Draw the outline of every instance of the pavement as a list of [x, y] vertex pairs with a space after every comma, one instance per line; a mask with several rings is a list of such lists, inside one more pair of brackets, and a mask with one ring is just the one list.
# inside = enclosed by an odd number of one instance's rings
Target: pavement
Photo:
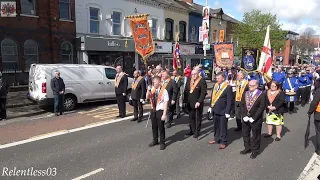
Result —
[[[188, 117], [184, 116], [176, 121], [172, 128], [166, 130], [166, 140], [167, 148], [163, 151], [159, 151], [159, 145], [151, 148], [147, 146], [152, 140], [151, 124], [146, 128], [146, 120], [141, 123], [132, 122], [127, 119], [114, 121], [114, 118], [100, 125], [96, 123], [108, 115], [101, 116], [94, 114], [94, 109], [76, 112], [57, 117], [51, 117], [25, 122], [20, 122], [21, 126], [11, 127], [11, 138], [6, 138], [6, 134], [10, 132], [1, 133], [16, 123], [7, 124], [0, 127], [0, 144], [12, 142], [13, 146], [0, 145], [0, 159], [1, 179], [72, 179], [123, 180], [179, 180], [184, 179], [207, 180], [212, 179], [239, 180], [243, 179], [248, 180], [291, 180], [295, 179], [308, 180], [317, 179], [316, 175], [320, 174], [318, 161], [320, 158], [314, 154], [315, 133], [313, 123], [311, 124], [310, 145], [304, 150], [304, 135], [307, 119], [307, 108], [298, 107], [298, 113], [290, 115], [286, 113], [282, 140], [278, 142], [274, 141], [275, 136], [268, 138], [261, 137], [261, 154], [254, 160], [250, 159], [249, 155], [240, 155], [239, 153], [243, 148], [243, 142], [240, 132], [233, 131], [236, 126], [235, 119], [230, 119], [228, 126], [228, 147], [224, 150], [219, 150], [219, 145], [210, 145], [206, 142], [212, 139], [213, 122], [204, 119], [202, 125], [202, 133], [198, 141], [191, 137], [183, 136], [189, 131], [188, 122]], [[32, 168], [36, 170], [48, 170], [52, 176], [30, 177], [5, 176], [7, 171], [27, 170]], [[31, 140], [19, 144], [19, 140], [28, 137], [35, 131], [39, 132], [46, 127], [52, 127], [51, 122], [58, 122], [60, 133], [53, 134], [34, 135], [38, 140]], [[75, 124], [83, 128], [65, 131], [61, 132], [61, 129]], [[112, 104], [99, 112], [105, 111], [110, 113]], [[85, 128], [88, 123], [95, 126], [91, 128]], [[264, 123], [262, 133], [266, 134], [266, 127]], [[33, 123], [34, 129], [30, 124], [26, 127], [24, 123]]]

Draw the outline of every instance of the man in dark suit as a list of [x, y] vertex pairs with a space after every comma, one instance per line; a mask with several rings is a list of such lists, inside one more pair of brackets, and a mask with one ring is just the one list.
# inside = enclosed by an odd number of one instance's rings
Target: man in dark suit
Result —
[[169, 71], [165, 70], [164, 69], [161, 73], [162, 81], [162, 86], [165, 86], [169, 96], [169, 100], [167, 116], [167, 123], [166, 127], [169, 128], [172, 126], [173, 117], [174, 115], [174, 111], [176, 106], [175, 102], [176, 104], [178, 90], [177, 85], [174, 80], [171, 79], [169, 73]]
[[[245, 149], [239, 153], [245, 155], [246, 154], [252, 152], [250, 158], [255, 159], [259, 153], [260, 148], [261, 132], [262, 125], [263, 121], [263, 113], [266, 107], [266, 100], [263, 91], [258, 89], [259, 85], [258, 80], [251, 80], [249, 83], [249, 90], [244, 93], [242, 97], [241, 104], [240, 109], [241, 107], [241, 113], [243, 118], [242, 125], [242, 133], [244, 144]], [[250, 143], [251, 131], [252, 129], [252, 140]]]
[[128, 84], [128, 78], [126, 74], [122, 71], [122, 67], [121, 66], [117, 66], [116, 69], [117, 73], [115, 81], [115, 90], [117, 102], [119, 110], [119, 116], [116, 117], [118, 118], [124, 118], [126, 115], [126, 96]]
[[320, 155], [320, 89], [318, 89], [315, 94], [313, 99], [310, 105], [308, 113], [309, 116], [314, 113], [314, 120], [316, 135], [316, 143], [315, 147], [316, 149], [315, 151], [317, 155]]
[[178, 120], [180, 117], [180, 103], [181, 91], [181, 87], [182, 87], [184, 83], [184, 79], [179, 75], [178, 74], [177, 70], [175, 70], [172, 72], [172, 76], [171, 79], [175, 81], [177, 85], [177, 96], [175, 112], [176, 112], [177, 118]]
[[206, 96], [207, 92], [207, 85], [205, 79], [200, 76], [198, 70], [193, 70], [191, 73], [191, 78], [188, 78], [185, 88], [184, 93], [184, 103], [185, 103], [189, 113], [189, 121], [190, 131], [187, 135], [189, 136], [194, 135], [194, 138], [197, 138], [200, 134], [201, 125], [203, 113], [204, 100]]
[[225, 83], [225, 76], [223, 72], [219, 72], [216, 76], [217, 83], [215, 85], [212, 91], [211, 100], [210, 106], [208, 110], [209, 113], [213, 112], [214, 124], [214, 140], [207, 142], [210, 144], [216, 144], [216, 143], [220, 144], [219, 150], [220, 149], [225, 149], [227, 145], [227, 134], [228, 122], [228, 118], [230, 118], [230, 114], [233, 97], [232, 88], [226, 81]]
[[248, 90], [248, 82], [245, 78], [245, 76], [244, 72], [240, 71], [237, 75], [236, 91], [235, 102], [235, 111], [237, 127], [235, 130], [236, 131], [241, 131], [242, 129], [242, 123], [241, 119], [242, 119], [241, 115], [241, 111], [240, 107], [243, 94]]
[[142, 120], [143, 114], [143, 104], [145, 99], [146, 93], [146, 84], [144, 80], [144, 77], [142, 77], [140, 71], [136, 70], [135, 72], [134, 70], [134, 81], [133, 79], [131, 94], [130, 99], [132, 100], [132, 104], [134, 111], [134, 119], [132, 119], [132, 121], [136, 121], [137, 121], [137, 119], [139, 124]]

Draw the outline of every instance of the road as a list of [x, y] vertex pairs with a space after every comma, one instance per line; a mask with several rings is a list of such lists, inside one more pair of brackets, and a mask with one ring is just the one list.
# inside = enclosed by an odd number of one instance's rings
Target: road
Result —
[[[307, 107], [299, 109], [297, 114], [285, 115], [285, 126], [283, 130], [283, 137], [280, 142], [276, 142], [272, 139], [267, 139], [262, 137], [261, 148], [262, 153], [254, 160], [250, 159], [249, 155], [240, 155], [239, 152], [244, 149], [241, 133], [233, 131], [236, 126], [235, 120], [229, 120], [228, 140], [230, 145], [224, 150], [219, 150], [219, 145], [210, 145], [206, 142], [213, 137], [212, 130], [212, 121], [203, 120], [202, 134], [199, 141], [191, 137], [187, 138], [183, 136], [189, 131], [187, 115], [176, 121], [172, 128], [166, 130], [166, 141], [167, 147], [164, 151], [160, 151], [158, 146], [150, 148], [148, 146], [152, 139], [151, 126], [145, 127], [146, 121], [140, 124], [126, 120], [76, 132], [66, 134], [7, 148], [0, 149], [0, 167], [3, 175], [4, 168], [13, 169], [25, 169], [29, 168], [38, 169], [57, 168], [57, 174], [53, 177], [7, 177], [2, 175], [0, 179], [52, 179], [65, 180], [76, 178], [91, 172], [86, 179], [101, 180], [177, 180], [185, 179], [204, 180], [214, 179], [235, 180], [292, 180], [297, 179], [313, 155], [314, 147], [311, 142], [306, 151], [303, 147]], [[311, 133], [311, 139], [314, 143], [314, 129]], [[263, 133], [266, 133], [266, 128], [263, 124]], [[64, 118], [74, 118], [72, 114]]]

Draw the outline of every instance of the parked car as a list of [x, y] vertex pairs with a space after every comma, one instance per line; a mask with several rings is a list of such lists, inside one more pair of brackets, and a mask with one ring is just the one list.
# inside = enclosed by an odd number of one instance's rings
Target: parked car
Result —
[[[58, 70], [61, 74], [61, 78], [63, 78], [66, 87], [65, 90], [65, 98], [64, 102], [65, 110], [68, 111], [75, 109], [76, 104], [81, 103], [100, 101], [112, 100], [116, 98], [115, 91], [114, 89], [115, 85], [116, 69], [112, 67], [108, 66], [99, 65], [77, 64], [32, 64], [30, 68], [29, 75], [29, 99], [36, 102], [40, 105], [53, 105], [53, 95], [50, 83], [52, 78], [55, 77], [55, 72]], [[128, 89], [127, 94], [130, 94], [131, 90], [131, 84], [133, 80], [132, 78], [128, 78]]]

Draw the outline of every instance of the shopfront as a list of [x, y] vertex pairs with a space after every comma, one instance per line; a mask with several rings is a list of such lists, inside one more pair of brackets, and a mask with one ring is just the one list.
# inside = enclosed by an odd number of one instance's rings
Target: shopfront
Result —
[[94, 37], [90, 37], [84, 36], [80, 38], [81, 42], [81, 49], [78, 53], [79, 58], [81, 63], [94, 64], [101, 65], [114, 66], [120, 65], [124, 68], [122, 69], [131, 76], [132, 76], [135, 69], [135, 50], [134, 41], [131, 39], [118, 39], [114, 38]]

